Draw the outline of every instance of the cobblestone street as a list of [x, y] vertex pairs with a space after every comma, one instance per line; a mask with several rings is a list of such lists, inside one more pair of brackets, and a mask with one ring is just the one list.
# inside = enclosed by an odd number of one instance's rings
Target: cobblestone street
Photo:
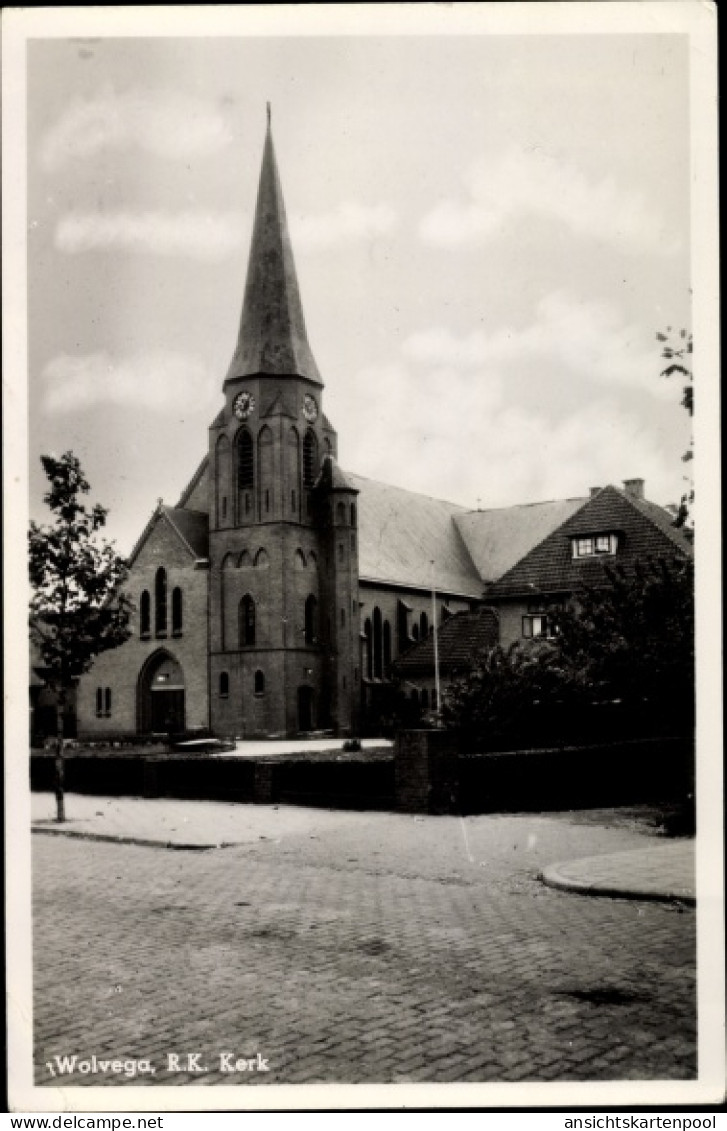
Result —
[[[268, 807], [266, 833], [232, 847], [193, 851], [45, 836], [33, 837], [36, 1083], [41, 1084], [244, 1084], [634, 1080], [695, 1079], [696, 1053], [694, 909], [677, 904], [588, 897], [543, 886], [537, 872], [555, 861], [635, 849], [654, 840], [642, 828], [579, 820], [577, 815], [418, 818], [387, 813], [336, 813]], [[148, 1059], [155, 1074], [74, 1073], [54, 1080], [46, 1064], [71, 1055]], [[240, 823], [261, 810], [238, 806]]]

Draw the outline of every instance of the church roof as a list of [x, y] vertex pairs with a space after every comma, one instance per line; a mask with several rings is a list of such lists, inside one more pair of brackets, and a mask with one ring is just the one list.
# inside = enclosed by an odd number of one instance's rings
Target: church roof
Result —
[[[475, 612], [461, 612], [448, 617], [437, 630], [437, 658], [440, 671], [450, 673], [471, 668], [473, 657], [484, 648], [493, 648], [499, 641], [499, 625], [497, 615], [492, 609], [483, 608]], [[414, 677], [434, 674], [434, 639], [431, 631], [428, 636], [411, 647], [395, 662], [394, 667], [397, 675]]]
[[428, 589], [432, 586], [432, 559], [434, 563], [434, 581], [437, 590], [476, 597], [482, 594], [482, 583], [453, 520], [456, 515], [466, 513], [464, 508], [452, 503], [422, 495], [347, 472], [346, 479], [358, 491], [359, 539], [359, 575], [361, 580]]
[[470, 512], [455, 516], [454, 521], [465, 543], [483, 583], [494, 581], [501, 576], [580, 508], [587, 499], [581, 497]]
[[[556, 530], [552, 532], [487, 589], [487, 596], [492, 599], [534, 592], [571, 592], [583, 584], [598, 584], [603, 582], [603, 563], [631, 567], [636, 560], [679, 555], [692, 556], [692, 545], [682, 532], [672, 525], [673, 519], [667, 510], [628, 491], [610, 485], [603, 488], [581, 506]], [[573, 558], [572, 539], [599, 533], [616, 533], [618, 537], [618, 551], [614, 557]]]
[[305, 377], [319, 385], [323, 383], [308, 343], [302, 306], [277, 165], [274, 151], [268, 109], [268, 126], [265, 141], [242, 312], [237, 344], [227, 375], [227, 379], [243, 376], [264, 375], [296, 375]]

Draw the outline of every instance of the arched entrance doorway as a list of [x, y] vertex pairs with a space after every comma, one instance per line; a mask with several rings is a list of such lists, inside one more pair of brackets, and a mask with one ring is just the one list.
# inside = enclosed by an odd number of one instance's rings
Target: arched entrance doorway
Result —
[[299, 686], [297, 694], [298, 704], [298, 731], [303, 732], [313, 730], [313, 689], [311, 686]]
[[138, 729], [140, 734], [163, 733], [179, 733], [185, 730], [185, 687], [182, 666], [167, 650], [160, 650], [148, 658], [140, 673], [138, 688]]

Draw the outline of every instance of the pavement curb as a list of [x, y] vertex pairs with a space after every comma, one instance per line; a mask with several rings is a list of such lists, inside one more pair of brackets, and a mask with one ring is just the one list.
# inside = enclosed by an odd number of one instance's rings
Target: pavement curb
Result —
[[191, 851], [207, 851], [220, 848], [235, 847], [231, 843], [194, 843], [166, 841], [119, 835], [95, 833], [77, 830], [67, 830], [39, 827], [32, 827], [31, 831], [36, 834], [54, 836], [60, 836], [91, 841], [119, 843], [123, 844], [164, 849]]
[[679, 894], [674, 892], [649, 890], [622, 887], [574, 878], [563, 874], [559, 869], [568, 865], [557, 864], [547, 867], [538, 873], [538, 878], [547, 885], [560, 890], [569, 891], [584, 895], [645, 901], [654, 901], [686, 904], [692, 906], [696, 905], [696, 897], [688, 894]]

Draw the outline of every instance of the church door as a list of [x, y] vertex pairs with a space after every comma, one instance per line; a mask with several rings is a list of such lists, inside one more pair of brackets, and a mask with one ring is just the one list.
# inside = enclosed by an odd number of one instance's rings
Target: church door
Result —
[[185, 728], [185, 690], [183, 669], [177, 660], [166, 651], [160, 651], [151, 656], [145, 664], [140, 675], [138, 693], [138, 724], [139, 734], [166, 734], [183, 732]]
[[306, 686], [300, 686], [298, 689], [298, 730], [302, 732], [313, 730], [313, 688]]

